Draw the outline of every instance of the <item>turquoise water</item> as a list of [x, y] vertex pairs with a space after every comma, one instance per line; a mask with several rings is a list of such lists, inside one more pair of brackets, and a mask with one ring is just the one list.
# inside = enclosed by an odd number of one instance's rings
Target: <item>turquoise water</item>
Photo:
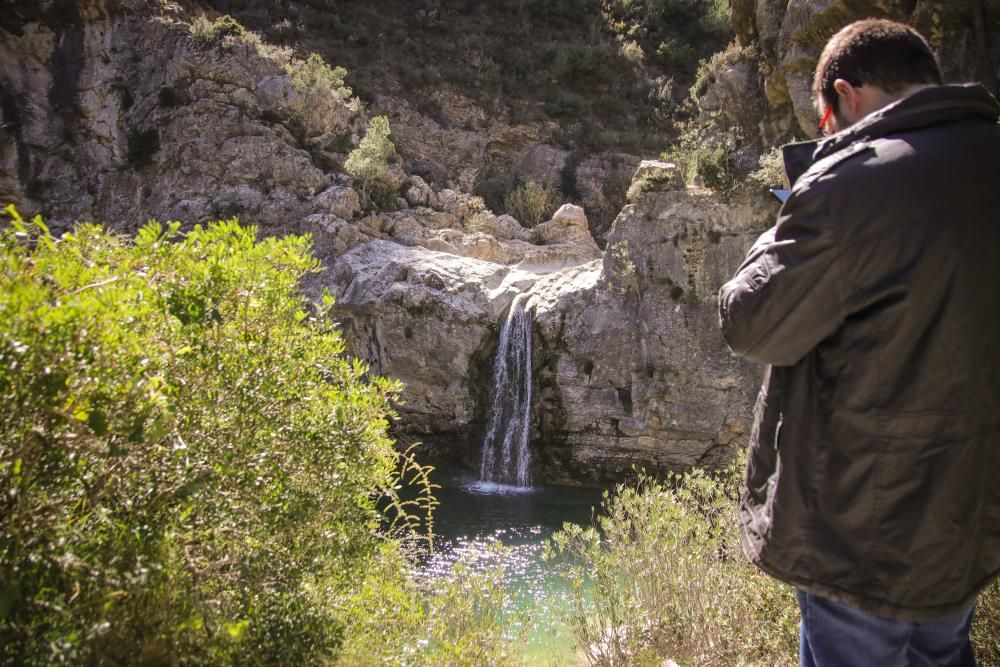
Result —
[[[545, 541], [566, 522], [590, 524], [594, 507], [600, 504], [602, 490], [555, 486], [521, 488], [480, 481], [472, 475], [455, 470], [436, 470], [431, 477], [441, 488], [434, 493], [440, 502], [434, 518], [435, 552], [420, 568], [422, 573], [431, 579], [444, 575], [460, 558], [476, 570], [485, 571], [502, 565], [505, 585], [511, 596], [512, 609], [528, 613], [532, 625], [525, 630], [528, 641], [526, 654], [531, 664], [575, 664], [573, 640], [560, 620], [560, 610], [567, 609], [568, 587], [559, 575], [560, 564], [543, 562], [541, 555]], [[498, 543], [505, 547], [501, 556], [494, 548]]]

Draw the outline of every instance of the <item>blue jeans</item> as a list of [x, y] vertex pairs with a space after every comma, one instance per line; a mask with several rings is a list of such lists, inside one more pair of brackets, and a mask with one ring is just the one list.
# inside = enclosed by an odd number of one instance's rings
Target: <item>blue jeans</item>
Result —
[[801, 615], [800, 666], [808, 667], [975, 667], [975, 658], [969, 638], [969, 631], [974, 611], [974, 604], [958, 618], [938, 622], [920, 623], [891, 620], [871, 615], [833, 601], [801, 591], [797, 592]]

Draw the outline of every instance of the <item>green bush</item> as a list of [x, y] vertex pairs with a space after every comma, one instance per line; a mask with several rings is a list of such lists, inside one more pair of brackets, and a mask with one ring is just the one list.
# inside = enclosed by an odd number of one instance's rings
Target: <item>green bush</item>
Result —
[[751, 183], [761, 188], [781, 188], [787, 186], [783, 158], [779, 148], [774, 148], [761, 155], [758, 161], [758, 168], [749, 174], [748, 178]]
[[396, 157], [395, 147], [390, 138], [390, 126], [387, 116], [375, 116], [369, 123], [366, 134], [357, 148], [350, 152], [345, 163], [345, 171], [361, 184], [362, 197], [366, 202], [384, 206], [389, 205], [396, 194], [389, 180], [389, 164]]
[[222, 41], [224, 37], [231, 36], [237, 38], [242, 37], [248, 34], [246, 30], [235, 18], [227, 14], [213, 21], [203, 16], [194, 17], [190, 25], [190, 33], [194, 38], [206, 43], [213, 44]]
[[346, 100], [352, 96], [352, 90], [344, 84], [347, 71], [344, 67], [331, 67], [320, 55], [313, 53], [304, 60], [297, 60], [290, 63], [286, 68], [290, 75], [292, 84], [295, 89], [308, 94], [334, 94], [342, 100]]
[[504, 206], [505, 212], [511, 215], [526, 227], [532, 227], [549, 218], [562, 203], [562, 195], [557, 189], [548, 184], [540, 184], [534, 181], [528, 181], [517, 186], [507, 194], [504, 200]]
[[228, 220], [180, 235], [177, 224], [147, 223], [132, 242], [87, 224], [55, 240], [39, 219], [25, 223], [10, 206], [11, 223], [0, 231], [0, 641], [1, 664], [251, 664], [316, 663], [337, 655], [348, 623], [339, 614], [352, 585], [378, 553], [384, 508], [399, 504], [395, 490], [399, 457], [386, 433], [395, 383], [369, 374], [362, 363], [344, 358], [342, 339], [323, 312], [311, 312], [296, 288], [303, 273], [318, 269], [305, 238], [255, 240], [255, 231]]
[[724, 147], [718, 146], [701, 148], [692, 153], [689, 168], [690, 172], [707, 188], [718, 191], [724, 191], [732, 187], [735, 183], [735, 177], [734, 168], [728, 150]]
[[613, 31], [622, 39], [635, 40], [647, 54], [654, 54], [653, 60], [668, 72], [693, 72], [700, 56], [705, 57], [726, 44], [732, 31], [729, 15], [729, 3], [725, 0], [602, 0], [602, 11]]
[[[546, 558], [565, 558], [569, 566], [564, 570], [572, 588], [565, 619], [589, 664], [662, 665], [667, 658], [683, 665], [755, 664], [798, 665], [798, 607], [791, 588], [775, 580], [747, 562], [738, 544], [738, 497], [743, 485], [744, 460], [738, 460], [717, 478], [696, 470], [659, 482], [641, 474], [637, 486], [620, 485], [613, 494], [605, 494], [602, 513], [591, 528], [568, 524], [547, 545]], [[980, 665], [1000, 665], [1000, 579], [980, 595], [970, 636]]]
[[596, 526], [586, 528], [570, 524], [554, 536], [547, 553], [548, 558], [564, 557], [568, 560], [567, 577], [572, 586], [567, 622], [590, 664], [660, 665], [668, 658], [685, 665], [752, 664], [797, 664], [798, 608], [791, 590], [746, 562], [738, 545], [737, 496], [742, 483], [742, 465], [735, 463], [718, 479], [696, 470], [660, 483], [642, 475], [637, 487], [618, 486], [613, 496], [607, 494]]
[[689, 129], [683, 133], [677, 142], [669, 149], [661, 154], [661, 159], [675, 164], [681, 171], [686, 183], [700, 185], [713, 190], [724, 192], [732, 189], [737, 183], [737, 171], [729, 152], [736, 141], [736, 137], [732, 135], [703, 139], [698, 131]]

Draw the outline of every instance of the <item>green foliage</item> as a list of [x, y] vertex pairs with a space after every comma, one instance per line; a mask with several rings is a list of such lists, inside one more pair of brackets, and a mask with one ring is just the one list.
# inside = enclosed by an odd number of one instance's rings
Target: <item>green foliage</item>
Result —
[[389, 179], [389, 166], [396, 154], [394, 145], [391, 141], [389, 119], [385, 116], [375, 116], [369, 123], [366, 134], [357, 148], [350, 152], [345, 163], [345, 171], [361, 184], [362, 196], [366, 201], [386, 205], [395, 194]]
[[286, 68], [290, 75], [292, 84], [295, 89], [308, 94], [327, 94], [332, 93], [341, 99], [346, 100], [352, 96], [352, 90], [344, 84], [347, 70], [342, 67], [332, 67], [319, 55], [313, 52], [304, 61], [298, 60], [291, 62]]
[[534, 181], [528, 181], [517, 186], [507, 194], [504, 200], [504, 206], [505, 212], [511, 215], [526, 227], [532, 227], [548, 219], [558, 208], [562, 203], [562, 196], [558, 189], [546, 183], [540, 184]]
[[742, 61], [758, 62], [760, 57], [759, 51], [756, 45], [742, 46], [734, 41], [724, 49], [712, 54], [711, 57], [700, 61], [694, 83], [689, 90], [690, 98], [697, 104], [722, 71]]
[[246, 29], [235, 19], [227, 13], [213, 21], [203, 16], [195, 17], [192, 21], [189, 29], [192, 36], [200, 41], [210, 44], [220, 43], [228, 35], [239, 39], [247, 34]]
[[735, 144], [735, 137], [731, 136], [704, 138], [696, 131], [688, 131], [683, 133], [677, 142], [668, 150], [661, 153], [661, 159], [674, 163], [681, 171], [687, 183], [698, 185], [717, 191], [724, 192], [733, 188], [737, 182], [737, 171], [729, 153]]
[[725, 0], [602, 0], [603, 11], [613, 29], [622, 40], [634, 40], [659, 65], [668, 71], [685, 72], [693, 71], [700, 55], [704, 57], [725, 44], [732, 30], [729, 18], [729, 3]]
[[757, 169], [751, 172], [748, 176], [749, 182], [761, 188], [780, 188], [786, 186], [786, 178], [783, 159], [779, 148], [774, 148], [760, 156]]
[[692, 153], [689, 168], [705, 187], [718, 191], [724, 191], [733, 186], [735, 182], [734, 168], [727, 149], [721, 146], [699, 149]]
[[663, 168], [664, 169], [652, 169], [648, 170], [637, 177], [629, 184], [626, 196], [627, 201], [636, 201], [645, 193], [666, 188], [671, 184], [678, 180], [677, 173], [675, 170]]
[[[447, 575], [436, 581], [429, 597], [396, 564], [401, 557], [398, 553], [386, 553], [367, 569], [368, 577], [359, 583], [344, 615], [348, 620], [347, 637], [338, 662], [347, 665], [407, 665], [433, 667], [440, 665], [468, 666], [516, 664], [518, 632], [514, 628], [516, 617], [505, 610], [511, 599], [502, 582], [502, 567], [477, 574], [472, 564], [460, 562]], [[389, 552], [397, 547], [386, 545]]]
[[685, 665], [748, 664], [796, 664], [798, 640], [798, 608], [791, 591], [745, 561], [738, 544], [737, 500], [742, 481], [742, 465], [737, 461], [718, 479], [697, 470], [659, 482], [641, 475], [637, 487], [619, 486], [613, 496], [605, 494], [604, 511], [592, 528], [569, 524], [553, 537], [546, 557], [567, 559], [567, 577], [573, 588], [567, 621], [590, 664], [660, 665], [668, 658]]
[[342, 339], [325, 314], [333, 299], [313, 313], [296, 289], [302, 274], [319, 268], [304, 237], [255, 240], [255, 230], [227, 220], [180, 235], [177, 224], [147, 223], [132, 242], [87, 224], [55, 240], [40, 221], [24, 222], [10, 206], [11, 224], [0, 231], [0, 571], [0, 664], [312, 664], [336, 656], [348, 625], [339, 613], [353, 583], [343, 581], [368, 566], [378, 554], [386, 508], [407, 509], [395, 494], [400, 457], [386, 433], [396, 383], [369, 374], [364, 364], [344, 358]]
[[[325, 0], [304, 0], [294, 3], [250, 3], [243, 0], [218, 0], [212, 7], [231, 13], [275, 43], [286, 43], [293, 30], [299, 32], [297, 39], [349, 70], [348, 80], [356, 95], [365, 96], [364, 87], [380, 90], [399, 86], [414, 106], [419, 105], [438, 121], [455, 116], [436, 112], [428, 91], [451, 88], [472, 100], [491, 117], [506, 119], [513, 124], [538, 122], [553, 118], [566, 119], [563, 142], [597, 152], [606, 149], [646, 152], [663, 143], [663, 135], [671, 133], [677, 95], [662, 97], [666, 81], [673, 80], [672, 90], [688, 89], [698, 58], [705, 58], [728, 42], [731, 32], [707, 19], [691, 22], [695, 9], [682, 16], [639, 1], [620, 11], [612, 0], [500, 0], [488, 3], [460, 0], [424, 3], [418, 7], [399, 1], [352, 4], [347, 12]], [[667, 41], [690, 65], [674, 66], [677, 57], [657, 54], [658, 47]]]
[[985, 666], [1000, 665], [1000, 579], [996, 579], [985, 591], [980, 594], [970, 634], [975, 650], [978, 663]]

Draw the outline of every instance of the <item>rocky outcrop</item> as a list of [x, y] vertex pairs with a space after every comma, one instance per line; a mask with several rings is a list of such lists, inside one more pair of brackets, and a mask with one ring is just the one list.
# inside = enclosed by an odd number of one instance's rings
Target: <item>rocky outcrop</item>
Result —
[[[534, 479], [573, 484], [603, 482], [629, 475], [633, 465], [658, 470], [722, 464], [736, 451], [732, 445], [747, 431], [758, 370], [732, 357], [717, 332], [715, 292], [774, 213], [775, 205], [759, 200], [727, 201], [707, 191], [684, 188], [665, 163], [648, 163], [637, 172], [645, 182], [615, 221], [606, 250], [600, 255], [587, 233], [588, 224], [581, 208], [566, 206], [537, 228], [488, 237], [508, 253], [521, 248], [528, 253], [516, 264], [460, 251], [460, 240], [487, 234], [445, 227], [449, 245], [369, 241], [330, 261], [329, 270], [315, 278], [306, 289], [315, 294], [324, 286], [337, 296], [336, 318], [341, 322], [353, 353], [368, 360], [378, 372], [401, 379], [406, 387], [400, 409], [405, 432], [428, 443], [425, 455], [454, 459], [476, 467], [490, 401], [492, 361], [501, 322], [515, 296], [525, 292], [535, 317], [532, 441], [535, 452]], [[501, 230], [506, 226], [495, 216], [481, 227]]]
[[561, 480], [598, 480], [628, 476], [634, 466], [658, 470], [720, 465], [734, 453], [732, 445], [747, 432], [758, 370], [731, 356], [717, 331], [716, 288], [726, 280], [760, 230], [769, 223], [776, 207], [763, 200], [726, 201], [707, 191], [682, 188], [668, 178], [650, 182], [616, 218], [595, 289], [567, 294], [557, 306], [538, 315], [539, 442], [543, 448], [542, 457], [551, 476]]
[[[492, 360], [501, 322], [515, 295], [526, 294], [534, 319], [532, 442], [536, 451], [534, 479], [572, 483], [602, 482], [628, 475], [634, 465], [660, 470], [721, 463], [747, 431], [758, 370], [732, 357], [717, 332], [715, 294], [757, 234], [771, 224], [777, 204], [746, 194], [721, 195], [685, 186], [673, 165], [621, 153], [582, 154], [560, 144], [556, 125], [504, 123], [454, 91], [436, 94], [437, 111], [412, 109], [401, 99], [374, 96], [373, 111], [389, 111], [402, 163], [393, 165], [394, 210], [369, 211], [340, 166], [367, 123], [360, 103], [339, 93], [297, 87], [291, 52], [232, 35], [208, 44], [192, 37], [178, 6], [125, 0], [68, 0], [39, 4], [16, 0], [0, 20], [0, 193], [29, 213], [43, 211], [56, 231], [81, 218], [102, 220], [125, 232], [149, 218], [175, 218], [188, 225], [233, 214], [267, 234], [308, 233], [327, 269], [303, 284], [310, 296], [330, 288], [350, 353], [368, 360], [375, 371], [404, 381], [399, 432], [427, 441], [426, 453], [475, 465], [490, 403]], [[814, 127], [807, 75], [827, 35], [846, 21], [872, 11], [913, 21], [938, 45], [949, 76], [996, 82], [998, 0], [977, 3], [736, 0], [732, 8], [741, 43], [713, 60], [699, 102], [704, 121], [748, 141], [747, 160], [755, 164], [759, 149]], [[549, 220], [531, 228], [489, 210], [490, 183], [508, 187], [517, 179], [556, 184], [583, 206], [565, 205]]]
[[469, 99], [452, 91], [437, 94], [433, 115], [414, 108], [406, 100], [390, 96], [377, 96], [376, 111], [389, 115], [393, 126], [393, 134], [406, 170], [420, 178], [469, 192], [475, 191], [502, 203], [502, 195], [516, 184], [531, 181], [557, 188], [565, 198], [579, 201], [587, 215], [592, 235], [603, 247], [609, 227], [624, 201], [624, 192], [640, 157], [624, 153], [604, 152], [594, 154], [582, 153], [557, 144], [561, 129], [553, 123], [519, 124], [491, 116]]
[[[522, 253], [519, 263], [502, 263], [455, 252], [455, 248], [432, 249], [432, 244], [406, 244], [381, 240], [370, 240], [329, 261], [328, 270], [311, 278], [305, 285], [306, 293], [317, 296], [323, 288], [330, 290], [338, 301], [333, 315], [342, 326], [351, 354], [367, 360], [376, 372], [403, 380], [401, 429], [434, 445], [426, 454], [436, 459], [447, 458], [477, 465], [480, 441], [490, 402], [492, 356], [498, 325], [516, 294], [538, 289], [548, 307], [559, 307], [559, 294], [594, 283], [599, 275], [599, 251], [587, 233], [586, 220], [577, 206], [549, 221], [544, 245], [513, 240], [504, 257], [519, 249]], [[458, 239], [462, 232], [452, 229]]]
[[92, 11], [82, 13], [82, 3], [61, 3], [78, 11], [74, 20], [66, 23], [49, 20], [26, 22], [0, 40], [0, 83], [3, 118], [0, 134], [0, 190], [25, 210], [43, 210], [57, 230], [77, 219], [98, 219], [125, 231], [152, 217], [178, 219], [188, 224], [231, 214], [273, 233], [295, 230], [302, 218], [314, 213], [348, 214], [356, 205], [343, 201], [344, 190], [331, 190], [335, 175], [326, 168], [335, 158], [334, 146], [351, 146], [361, 123], [356, 105], [332, 95], [313, 95], [295, 90], [284, 68], [290, 54], [231, 38], [209, 45], [194, 39], [177, 15], [153, 13], [141, 2], [136, 8], [94, 1]]
[[854, 20], [871, 17], [885, 17], [906, 22], [914, 26], [930, 41], [940, 59], [944, 76], [949, 81], [980, 81], [996, 94], [1000, 73], [1000, 3], [996, 0], [919, 0], [879, 0], [872, 2], [848, 0], [733, 0], [734, 25], [743, 46], [759, 46], [763, 89], [772, 108], [784, 111], [785, 117], [795, 122], [799, 131], [807, 136], [815, 136], [817, 119], [811, 91], [812, 74], [819, 55], [827, 39], [840, 28]]
[[[403, 381], [400, 433], [427, 441], [426, 455], [476, 464], [489, 409], [492, 363], [501, 321], [515, 296], [526, 292], [535, 318], [533, 445], [537, 451], [535, 479], [571, 483], [599, 482], [621, 477], [635, 465], [661, 469], [722, 461], [745, 428], [755, 371], [730, 358], [715, 330], [714, 291], [752, 237], [756, 208], [683, 187], [670, 165], [607, 153], [580, 162], [529, 128], [489, 128], [468, 104], [455, 104], [468, 118], [452, 118], [446, 127], [421, 135], [399, 124], [400, 152], [481, 167], [501, 154], [515, 172], [543, 181], [575, 182], [584, 204], [611, 216], [631, 197], [612, 227], [593, 224], [584, 207], [567, 204], [538, 226], [526, 227], [510, 216], [493, 214], [468, 188], [443, 187], [394, 167], [398, 210], [365, 213], [358, 193], [336, 166], [343, 150], [357, 142], [363, 116], [356, 103], [333, 94], [316, 98], [292, 85], [285, 55], [250, 39], [225, 39], [214, 45], [196, 41], [179, 19], [138, 6], [128, 11], [95, 1], [96, 9], [67, 23], [26, 21], [0, 43], [4, 130], [0, 134], [0, 187], [28, 211], [43, 208], [57, 230], [78, 218], [101, 219], [126, 232], [147, 218], [176, 218], [189, 224], [232, 214], [270, 234], [308, 232], [328, 270], [307, 279], [303, 289], [315, 297], [324, 286], [333, 292], [349, 352], [369, 361], [374, 371]], [[603, 253], [594, 240], [595, 228], [608, 243]], [[465, 173], [473, 186], [480, 173]]]

